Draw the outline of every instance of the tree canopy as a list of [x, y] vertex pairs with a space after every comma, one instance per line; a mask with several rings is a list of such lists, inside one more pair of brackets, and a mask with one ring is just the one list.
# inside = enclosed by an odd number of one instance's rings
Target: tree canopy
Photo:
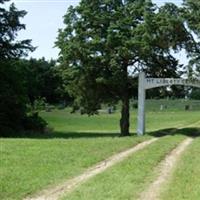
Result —
[[[183, 15], [183, 16], [186, 21], [187, 25], [190, 30], [191, 35], [193, 35], [193, 40], [192, 45], [185, 49], [187, 49], [189, 61], [188, 70], [188, 74], [190, 78], [195, 78], [200, 79], [200, 8], [200, 1], [186, 0], [184, 0]], [[195, 99], [200, 99], [200, 93], [199, 89], [192, 89], [191, 97]]]
[[190, 74], [191, 74], [195, 77], [200, 78], [200, 8], [200, 2], [198, 1], [189, 0], [185, 0], [183, 9], [184, 17], [192, 35], [194, 35], [193, 40], [193, 45], [188, 47], [187, 49], [188, 53], [188, 57], [191, 58], [189, 64], [190, 70]]
[[9, 9], [5, 9], [3, 5], [7, 0], [1, 0], [0, 3], [0, 77], [1, 75], [0, 82], [0, 133], [4, 135], [8, 135], [15, 130], [19, 130], [23, 128], [23, 121], [27, 118], [26, 112], [26, 108], [27, 100], [26, 91], [24, 83], [24, 79], [22, 73], [17, 66], [18, 61], [20, 57], [27, 55], [28, 51], [32, 51], [35, 49], [30, 45], [31, 40], [16, 41], [17, 34], [21, 29], [25, 29], [25, 25], [20, 23], [20, 19], [25, 16], [26, 12], [17, 10], [13, 3], [10, 5]]
[[[35, 49], [30, 45], [31, 41], [32, 40], [28, 40], [16, 41], [16, 39], [19, 30], [25, 29], [25, 25], [20, 23], [20, 18], [22, 18], [26, 15], [26, 11], [22, 10], [21, 11], [17, 10], [17, 9], [14, 4], [11, 4], [8, 10], [6, 10], [2, 5], [0, 8], [0, 50], [1, 48], [0, 55], [0, 60], [6, 59], [17, 58], [27, 55], [28, 51], [32, 51]], [[9, 0], [1, 0], [0, 5], [7, 1]]]

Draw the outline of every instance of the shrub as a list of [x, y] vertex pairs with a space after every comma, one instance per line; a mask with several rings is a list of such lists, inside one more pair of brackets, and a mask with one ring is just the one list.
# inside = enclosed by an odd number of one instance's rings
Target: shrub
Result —
[[33, 105], [33, 111], [37, 111], [44, 110], [46, 106], [46, 99], [41, 97], [37, 98], [39, 99], [34, 100]]
[[36, 112], [26, 117], [23, 122], [24, 128], [26, 130], [35, 131], [44, 132], [45, 129], [47, 125], [47, 122], [39, 116], [38, 117], [38, 113]]

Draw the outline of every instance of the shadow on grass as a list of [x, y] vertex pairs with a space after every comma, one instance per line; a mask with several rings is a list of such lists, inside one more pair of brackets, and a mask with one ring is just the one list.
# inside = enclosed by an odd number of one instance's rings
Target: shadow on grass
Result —
[[[111, 133], [83, 132], [58, 132], [54, 131], [56, 132], [47, 133], [23, 132], [17, 135], [8, 137], [6, 138], [14, 138], [41, 139], [70, 139], [89, 138], [108, 138], [119, 137], [119, 133]], [[146, 135], [149, 135], [155, 137], [162, 137], [168, 135], [184, 135], [192, 137], [196, 137], [200, 136], [200, 128], [190, 127], [192, 128], [185, 128], [179, 129], [173, 128], [163, 129], [151, 132], [146, 133]], [[134, 133], [130, 135], [132, 136], [136, 136], [136, 133]]]
[[103, 137], [101, 138], [110, 137], [119, 137], [119, 133], [108, 133], [92, 132], [55, 132], [51, 133], [51, 138], [61, 138], [68, 139], [85, 138], [96, 138], [101, 137], [99, 138]]
[[186, 128], [178, 129], [174, 128], [162, 129], [160, 130], [147, 133], [149, 135], [156, 137], [162, 137], [168, 135], [184, 135], [192, 137], [199, 137], [200, 135], [200, 128], [194, 127], [189, 127], [191, 128]]
[[109, 133], [91, 132], [64, 132], [54, 131], [52, 132], [43, 133], [35, 132], [21, 132], [14, 135], [11, 135], [7, 137], [2, 137], [5, 138], [15, 138], [32, 139], [70, 139], [87, 138], [104, 138], [119, 137], [119, 133]]

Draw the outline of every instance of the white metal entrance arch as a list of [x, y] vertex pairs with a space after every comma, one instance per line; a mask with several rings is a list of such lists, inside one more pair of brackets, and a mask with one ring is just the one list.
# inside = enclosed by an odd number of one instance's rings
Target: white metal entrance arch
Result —
[[180, 85], [196, 87], [199, 87], [200, 89], [200, 80], [194, 80], [175, 78], [147, 78], [146, 79], [144, 71], [139, 74], [139, 78], [138, 97], [138, 115], [137, 134], [139, 135], [143, 135], [145, 132], [145, 106], [146, 90], [149, 89], [150, 89], [163, 86]]

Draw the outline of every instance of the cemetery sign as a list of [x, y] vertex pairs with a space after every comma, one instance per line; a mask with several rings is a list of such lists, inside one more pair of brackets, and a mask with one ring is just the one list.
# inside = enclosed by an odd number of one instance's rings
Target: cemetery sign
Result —
[[146, 90], [149, 89], [150, 89], [163, 86], [180, 85], [186, 86], [199, 87], [200, 89], [200, 80], [181, 79], [179, 78], [147, 78], [146, 79], [144, 71], [139, 74], [139, 78], [138, 97], [138, 117], [137, 134], [139, 135], [143, 135], [145, 132], [145, 106]]
[[180, 85], [188, 86], [199, 87], [200, 87], [200, 80], [191, 80], [176, 78], [146, 78], [145, 81], [145, 89], [149, 89], [162, 86]]

